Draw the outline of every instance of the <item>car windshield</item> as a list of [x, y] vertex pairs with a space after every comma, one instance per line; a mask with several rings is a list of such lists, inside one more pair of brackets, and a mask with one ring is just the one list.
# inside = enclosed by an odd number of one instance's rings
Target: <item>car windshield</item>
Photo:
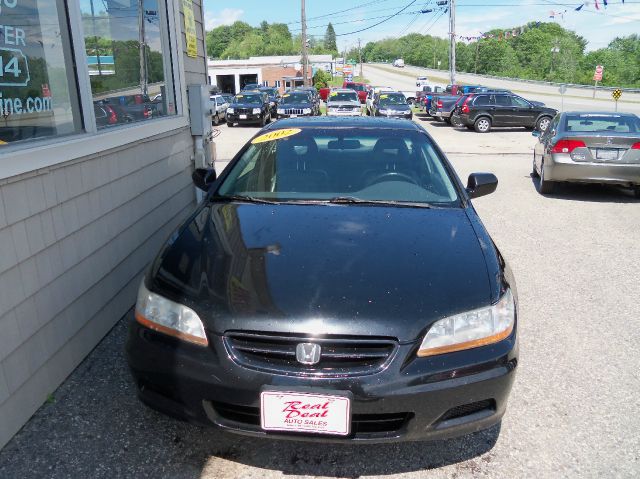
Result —
[[331, 92], [329, 99], [330, 102], [349, 101], [359, 101], [356, 93], [352, 91], [348, 92]]
[[392, 105], [403, 105], [407, 104], [406, 99], [403, 94], [381, 94], [380, 97], [379, 102], [381, 106]]
[[640, 120], [637, 116], [623, 115], [578, 114], [574, 115], [566, 115], [565, 126], [565, 130], [573, 132], [617, 132], [624, 133], [628, 132], [635, 133], [640, 133]]
[[225, 177], [213, 198], [246, 198], [256, 201], [299, 202], [362, 202], [409, 203], [410, 205], [452, 207], [459, 205], [456, 189], [444, 161], [427, 134], [414, 130], [369, 128], [293, 128], [272, 131], [254, 138]]
[[268, 94], [270, 96], [276, 96], [277, 94], [277, 89], [273, 88], [274, 89], [262, 89], [261, 91]]
[[282, 96], [281, 104], [285, 104], [306, 103], [310, 103], [309, 94], [304, 92], [294, 92], [292, 93], [287, 93]]
[[234, 98], [233, 103], [236, 104], [263, 104], [262, 94], [239, 94]]

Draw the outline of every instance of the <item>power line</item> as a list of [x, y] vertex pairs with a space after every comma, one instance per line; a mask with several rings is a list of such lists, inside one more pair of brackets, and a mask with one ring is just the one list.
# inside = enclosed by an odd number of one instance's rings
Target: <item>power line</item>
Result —
[[[367, 6], [384, 2], [388, 1], [390, 0], [375, 0], [362, 4], [342, 10], [314, 17], [307, 18], [307, 21], [319, 19], [329, 17], [333, 17], [338, 14], [353, 10]], [[288, 25], [297, 24], [301, 23], [301, 21], [298, 20], [285, 23]], [[396, 7], [391, 7], [394, 8]]]
[[344, 36], [353, 34], [368, 30], [377, 26], [387, 21], [401, 13], [415, 3], [418, 0], [412, 0], [412, 1], [400, 10], [392, 15], [381, 21], [375, 24], [365, 28], [350, 32], [341, 34], [337, 34], [336, 36]]

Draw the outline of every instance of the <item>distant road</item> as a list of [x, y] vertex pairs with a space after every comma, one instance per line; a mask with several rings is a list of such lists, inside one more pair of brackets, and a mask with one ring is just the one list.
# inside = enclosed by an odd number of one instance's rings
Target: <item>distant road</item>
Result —
[[[364, 64], [364, 75], [373, 84], [387, 85], [401, 90], [416, 90], [415, 82], [416, 76], [425, 75], [434, 83], [444, 85], [448, 84], [448, 72], [417, 67], [396, 68], [386, 64]], [[509, 89], [528, 99], [544, 102], [548, 106], [560, 110], [562, 105], [562, 98], [556, 86], [526, 83], [510, 80], [502, 80], [490, 78], [482, 78], [476, 75], [458, 74], [456, 77], [459, 82], [469, 84], [481, 84], [492, 87]], [[609, 91], [598, 91], [596, 99], [592, 98], [593, 90], [588, 90], [576, 88], [568, 88], [564, 98], [564, 110], [582, 110], [613, 111], [615, 104]], [[631, 93], [625, 92], [618, 104], [618, 111], [630, 112], [640, 115], [640, 93]]]

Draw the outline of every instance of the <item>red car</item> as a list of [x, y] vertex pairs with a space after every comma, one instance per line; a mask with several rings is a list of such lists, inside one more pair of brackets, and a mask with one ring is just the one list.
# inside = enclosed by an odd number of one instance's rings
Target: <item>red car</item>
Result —
[[367, 93], [370, 87], [368, 84], [361, 82], [357, 82], [343, 81], [343, 88], [348, 88], [356, 91], [359, 99], [361, 103], [366, 103]]

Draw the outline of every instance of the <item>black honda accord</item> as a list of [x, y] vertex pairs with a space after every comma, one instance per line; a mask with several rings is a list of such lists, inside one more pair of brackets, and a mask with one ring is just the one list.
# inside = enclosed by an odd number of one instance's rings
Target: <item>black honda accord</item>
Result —
[[418, 124], [379, 118], [319, 118], [280, 120], [263, 129], [244, 146], [218, 179], [212, 170], [195, 170], [194, 183], [209, 193], [192, 214], [167, 240], [142, 282], [126, 348], [141, 400], [155, 409], [192, 422], [213, 425], [237, 433], [274, 438], [325, 441], [381, 441], [434, 439], [471, 433], [497, 424], [504, 415], [517, 364], [517, 293], [512, 275], [469, 200], [495, 191], [497, 180], [491, 173], [472, 173], [465, 188], [438, 146]]

